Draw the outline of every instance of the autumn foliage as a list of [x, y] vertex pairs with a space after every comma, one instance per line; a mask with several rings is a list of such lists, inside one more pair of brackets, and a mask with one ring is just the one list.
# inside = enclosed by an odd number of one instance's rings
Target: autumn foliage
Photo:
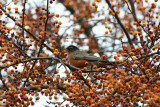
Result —
[[[71, 106], [90, 107], [115, 107], [119, 106], [124, 107], [130, 107], [145, 106], [158, 107], [160, 104], [160, 30], [159, 13], [160, 9], [158, 0], [74, 0], [39, 0], [39, 4], [30, 0], [16, 0], [9, 2], [6, 0], [0, 0], [0, 82], [0, 105], [8, 107], [20, 106], [26, 107], [30, 105], [35, 105], [35, 100], [41, 99], [41, 95], [48, 96], [47, 98], [48, 105], [53, 104], [56, 106], [62, 106], [67, 107]], [[93, 69], [89, 70], [86, 67], [82, 69], [77, 68], [69, 64], [67, 58], [67, 53], [65, 49], [68, 45], [72, 43], [84, 50], [83, 47], [87, 47], [90, 49], [84, 51], [90, 53], [98, 53], [102, 58], [115, 63], [112, 66], [107, 64], [102, 68], [93, 65]], [[63, 12], [57, 13], [58, 9], [62, 9]], [[60, 102], [59, 100], [59, 96], [63, 96]]]

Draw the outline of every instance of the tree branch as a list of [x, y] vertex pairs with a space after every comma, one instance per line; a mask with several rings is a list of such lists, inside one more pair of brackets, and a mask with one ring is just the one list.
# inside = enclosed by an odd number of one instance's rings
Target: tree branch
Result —
[[129, 44], [133, 47], [134, 47], [128, 32], [127, 31], [123, 25], [115, 11], [111, 5], [110, 1], [109, 0], [105, 0], [111, 9], [115, 14], [115, 19], [116, 17], [117, 21], [120, 25], [124, 32], [127, 37]]
[[[23, 5], [24, 5], [22, 18], [22, 28], [24, 28], [24, 20], [25, 10], [25, 5], [26, 7], [25, 3], [26, 5], [26, 0], [25, 0]], [[22, 29], [22, 36], [24, 37], [24, 29]], [[24, 46], [25, 40], [24, 38], [23, 43], [23, 47]], [[23, 49], [21, 50], [25, 50], [25, 46], [24, 49], [22, 48]]]
[[[41, 42], [36, 36], [29, 31], [23, 27], [22, 26], [22, 25], [18, 23], [17, 26], [19, 26], [21, 28], [34, 38], [36, 41]], [[46, 48], [52, 52], [53, 50], [47, 45], [43, 43], [43, 44]], [[16, 20], [8, 14], [7, 13], [7, 17], [8, 17], [14, 21], [15, 23]], [[0, 6], [0, 9], [4, 12], [5, 12], [7, 11]]]

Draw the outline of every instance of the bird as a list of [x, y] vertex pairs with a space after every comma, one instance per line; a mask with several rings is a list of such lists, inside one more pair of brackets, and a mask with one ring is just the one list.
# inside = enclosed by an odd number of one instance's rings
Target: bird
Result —
[[109, 62], [104, 60], [103, 60], [99, 57], [92, 55], [89, 54], [80, 50], [79, 49], [79, 48], [73, 45], [71, 45], [66, 48], [67, 49], [68, 59], [70, 64], [78, 68], [83, 68], [89, 66], [98, 65], [98, 61], [103, 62]]
[[[94, 65], [98, 65], [99, 64], [98, 61], [102, 62], [106, 62], [105, 63], [104, 65], [108, 63], [108, 59], [107, 61], [101, 59], [101, 58], [87, 53], [79, 50], [79, 48], [73, 45], [71, 45], [66, 48], [67, 50], [68, 58], [69, 62], [71, 65], [81, 69], [82, 68], [87, 67], [87, 70], [89, 67], [89, 70], [92, 70], [92, 66]], [[78, 72], [77, 77], [78, 77], [83, 80], [86, 85], [91, 89], [91, 87], [86, 79], [81, 75], [80, 76]], [[110, 61], [109, 64], [111, 64]]]

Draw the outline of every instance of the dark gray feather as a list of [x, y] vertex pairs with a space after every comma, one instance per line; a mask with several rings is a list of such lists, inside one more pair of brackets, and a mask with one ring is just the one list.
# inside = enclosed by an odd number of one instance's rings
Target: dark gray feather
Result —
[[102, 60], [100, 58], [92, 55], [90, 55], [84, 52], [80, 51], [76, 51], [72, 53], [74, 57], [74, 59], [79, 60], [84, 60], [91, 61], [95, 61]]

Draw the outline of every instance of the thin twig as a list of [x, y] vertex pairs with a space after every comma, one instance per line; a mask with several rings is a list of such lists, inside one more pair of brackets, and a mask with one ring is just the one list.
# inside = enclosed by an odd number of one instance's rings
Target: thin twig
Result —
[[[22, 18], [22, 28], [24, 28], [24, 21], [25, 9], [26, 0], [24, 0], [24, 4], [22, 5], [24, 5]], [[24, 29], [22, 29], [22, 33], [23, 39], [24, 37]], [[23, 41], [23, 45], [24, 47], [25, 40], [25, 38]], [[25, 50], [25, 46], [24, 49], [21, 50]]]
[[[17, 26], [18, 26], [23, 29], [25, 30], [23, 31], [25, 31], [35, 39], [36, 41], [40, 42], [42, 40], [40, 40], [33, 34], [29, 31], [23, 27], [22, 26], [22, 25], [18, 23]], [[47, 45], [43, 43], [43, 44], [46, 48], [52, 52], [53, 50]], [[16, 19], [12, 17], [8, 14], [7, 13], [7, 17], [8, 17], [14, 21], [15, 23]], [[5, 12], [7, 11], [0, 6], [0, 9], [4, 12]]]
[[[12, 43], [15, 47], [19, 49], [20, 52], [24, 54], [29, 58], [32, 58], [28, 55], [26, 55], [28, 54], [24, 52], [26, 51], [23, 51], [16, 43], [15, 44], [13, 40]], [[7, 39], [8, 40], [9, 40], [8, 36], [5, 34], [1, 32], [1, 29], [0, 31]]]
[[6, 84], [4, 80], [3, 82], [2, 72], [1, 71], [3, 69], [0, 69], [0, 81], [1, 80], [4, 87], [4, 89], [5, 87], [8, 91], [9, 89]]
[[120, 25], [124, 32], [127, 37], [129, 44], [133, 47], [134, 47], [128, 32], [127, 31], [119, 18], [115, 11], [111, 5], [110, 1], [109, 0], [105, 0], [111, 9], [115, 14], [115, 19], [116, 17], [117, 21]]
[[[141, 26], [142, 29], [143, 29], [144, 32], [147, 34], [149, 33], [144, 29], [144, 27], [140, 24], [140, 22], [139, 22], [135, 10], [134, 4], [132, 0], [129, 0], [131, 6], [131, 9], [129, 8], [129, 6], [127, 2], [125, 2], [127, 5], [130, 12], [131, 12], [135, 21], [136, 21], [139, 26]], [[132, 10], [131, 9], [132, 9]]]
[[[10, 66], [1, 66], [0, 69], [4, 69], [9, 67], [12, 66], [17, 65], [15, 64], [25, 63], [35, 60], [39, 60], [48, 59], [52, 60], [50, 59], [55, 60], [62, 63], [68, 67], [69, 69], [74, 70], [80, 70], [84, 73], [93, 72], [97, 72], [97, 70], [83, 70], [74, 66], [71, 65], [65, 62], [61, 61], [61, 59], [54, 57], [33, 57], [25, 60], [23, 60], [20, 62], [17, 61], [17, 62], [10, 64]], [[102, 72], [102, 71], [101, 70], [101, 72]]]
[[156, 51], [158, 52], [155, 52], [151, 54], [145, 55], [140, 56], [142, 57], [137, 58], [137, 60], [139, 60], [143, 58], [152, 56], [156, 54], [160, 54], [160, 51]]

